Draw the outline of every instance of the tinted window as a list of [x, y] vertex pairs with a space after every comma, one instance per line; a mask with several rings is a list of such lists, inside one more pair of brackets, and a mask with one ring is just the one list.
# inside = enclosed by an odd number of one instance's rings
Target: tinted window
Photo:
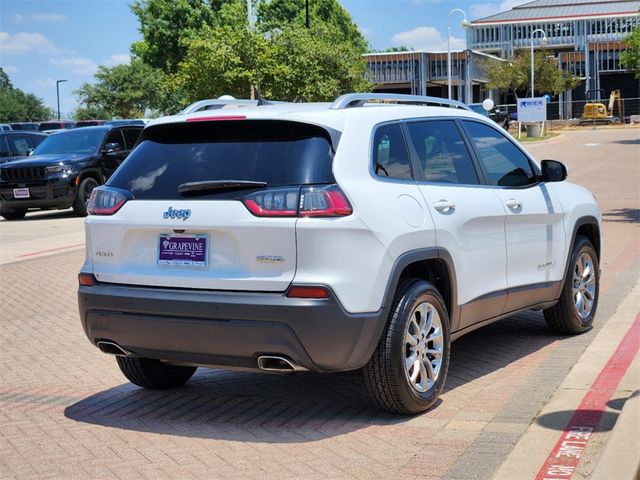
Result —
[[34, 151], [34, 155], [48, 154], [79, 153], [91, 153], [96, 152], [104, 135], [104, 131], [96, 130], [79, 129], [70, 131], [53, 134], [46, 138]]
[[39, 131], [51, 130], [64, 128], [63, 124], [60, 122], [49, 122], [45, 123], [41, 123], [39, 127]]
[[6, 157], [10, 156], [9, 152], [5, 138], [4, 134], [3, 136], [0, 136], [0, 158], [2, 157]]
[[412, 179], [410, 163], [400, 125], [398, 124], [391, 124], [379, 127], [376, 131], [374, 139], [373, 152], [373, 165], [375, 174], [382, 177], [404, 179]]
[[136, 142], [139, 137], [142, 130], [138, 128], [128, 128], [123, 130], [124, 135], [126, 143], [126, 150], [132, 149]]
[[495, 129], [481, 123], [464, 121], [465, 125], [473, 142], [478, 150], [479, 158], [487, 173], [491, 184], [499, 186], [523, 186], [535, 182], [535, 176], [528, 159], [504, 134]]
[[104, 145], [111, 143], [117, 143], [119, 144], [121, 149], [123, 150], [125, 149], [125, 145], [123, 136], [121, 130], [115, 130], [111, 132], [110, 132], [104, 143]]
[[7, 137], [10, 155], [17, 156], [27, 155], [28, 151], [31, 147], [31, 144], [26, 136], [20, 135], [12, 135]]
[[470, 155], [461, 135], [453, 121], [435, 121], [413, 122], [407, 124], [411, 141], [416, 152], [420, 166], [424, 173], [425, 180], [433, 182], [463, 184], [478, 184], [478, 178]]
[[[131, 191], [137, 199], [166, 199], [181, 198], [177, 187], [183, 183], [213, 180], [238, 180], [266, 182], [269, 187], [308, 184], [326, 184], [335, 182], [332, 172], [333, 151], [327, 132], [319, 127], [295, 122], [246, 120], [236, 121], [199, 122], [158, 125], [146, 130], [142, 141], [111, 178], [107, 184]], [[193, 198], [204, 199], [217, 195], [212, 193]]]
[[33, 134], [29, 135], [28, 135], [34, 147], [38, 146], [46, 137], [47, 139], [46, 135]]

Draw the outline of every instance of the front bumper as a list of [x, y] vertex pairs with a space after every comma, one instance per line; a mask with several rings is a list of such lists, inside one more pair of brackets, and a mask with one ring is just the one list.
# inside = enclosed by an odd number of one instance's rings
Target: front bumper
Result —
[[361, 367], [368, 361], [376, 347], [388, 314], [388, 308], [373, 313], [351, 314], [346, 312], [333, 294], [327, 299], [291, 299], [280, 293], [205, 291], [118, 285], [99, 283], [91, 287], [80, 286], [78, 294], [80, 316], [87, 337], [95, 345], [98, 340], [111, 340], [137, 356], [158, 359], [173, 363], [256, 369], [258, 355], [282, 355], [308, 370], [326, 372], [353, 370]]
[[[16, 183], [4, 182], [0, 182], [0, 210], [5, 211], [10, 211], [16, 209], [43, 208], [67, 208], [71, 206], [75, 200], [77, 189], [76, 182], [77, 176], [64, 178], [59, 177]], [[15, 198], [13, 190], [17, 188], [29, 188], [30, 198]]]

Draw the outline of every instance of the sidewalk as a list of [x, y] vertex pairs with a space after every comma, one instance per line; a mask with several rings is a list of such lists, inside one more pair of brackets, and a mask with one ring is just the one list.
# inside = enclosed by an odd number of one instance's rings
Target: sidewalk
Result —
[[[597, 335], [556, 392], [522, 436], [511, 453], [494, 475], [494, 479], [525, 479], [590, 478], [595, 469], [600, 477], [619, 480], [633, 479], [640, 461], [640, 448], [637, 440], [640, 435], [640, 423], [634, 420], [637, 416], [637, 410], [618, 415], [618, 411], [638, 388], [640, 376], [640, 356], [636, 355], [640, 328], [640, 282], [638, 282], [622, 304]], [[611, 471], [622, 451], [631, 452], [616, 469]], [[576, 417], [585, 424], [594, 419], [596, 428], [575, 426]], [[629, 409], [638, 403], [635, 398], [630, 400]], [[624, 451], [618, 448], [619, 443], [626, 444]], [[567, 429], [567, 425], [573, 425], [573, 429]], [[616, 375], [622, 377], [615, 380]]]

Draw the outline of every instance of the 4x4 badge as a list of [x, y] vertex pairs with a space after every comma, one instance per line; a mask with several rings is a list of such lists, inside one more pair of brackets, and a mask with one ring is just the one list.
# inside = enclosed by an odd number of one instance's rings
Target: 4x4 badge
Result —
[[172, 218], [182, 218], [183, 221], [187, 220], [191, 215], [191, 209], [173, 209], [173, 207], [169, 206], [167, 211], [163, 212], [163, 218], [167, 219]]

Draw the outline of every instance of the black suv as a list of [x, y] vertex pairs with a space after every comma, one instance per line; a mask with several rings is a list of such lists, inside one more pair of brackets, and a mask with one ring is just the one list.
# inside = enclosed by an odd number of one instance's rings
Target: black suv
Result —
[[24, 217], [28, 209], [68, 208], [72, 207], [77, 215], [87, 216], [86, 206], [93, 188], [105, 182], [127, 156], [135, 144], [142, 130], [142, 126], [115, 126], [107, 125], [64, 131], [50, 135], [35, 149], [30, 157], [0, 166], [0, 215], [8, 220], [16, 220]]

